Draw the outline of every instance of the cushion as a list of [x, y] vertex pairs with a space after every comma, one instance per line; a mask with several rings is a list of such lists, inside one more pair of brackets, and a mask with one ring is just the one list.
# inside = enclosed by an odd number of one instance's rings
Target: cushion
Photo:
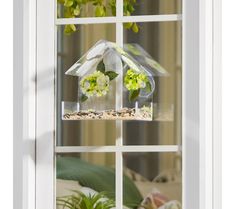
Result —
[[137, 209], [182, 209], [181, 205], [177, 200], [171, 201], [164, 195], [157, 190], [154, 189], [153, 191], [146, 196], [142, 202], [140, 207]]

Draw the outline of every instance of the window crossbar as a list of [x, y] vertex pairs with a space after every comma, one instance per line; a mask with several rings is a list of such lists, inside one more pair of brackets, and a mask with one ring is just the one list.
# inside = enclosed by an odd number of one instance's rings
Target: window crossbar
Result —
[[55, 152], [58, 153], [72, 153], [91, 152], [180, 152], [181, 150], [181, 145], [147, 145], [139, 146], [141, 145], [137, 145], [135, 146], [59, 146], [55, 147]]
[[136, 16], [132, 16], [112, 17], [94, 17], [74, 18], [57, 18], [56, 21], [56, 25], [78, 24], [99, 24], [118, 23], [137, 22], [157, 22], [176, 21], [181, 21], [182, 19], [182, 15], [180, 14], [172, 14], [168, 15], [152, 15]]

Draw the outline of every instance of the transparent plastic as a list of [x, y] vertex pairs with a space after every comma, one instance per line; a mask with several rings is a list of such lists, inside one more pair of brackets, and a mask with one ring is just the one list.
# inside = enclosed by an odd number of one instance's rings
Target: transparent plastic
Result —
[[160, 114], [152, 112], [154, 109], [157, 110], [157, 108], [152, 108], [157, 105], [153, 103], [156, 89], [154, 76], [169, 76], [165, 69], [137, 44], [126, 44], [123, 49], [114, 43], [104, 40], [100, 40], [84, 55], [64, 73], [68, 76], [74, 76], [78, 77], [77, 98], [77, 102], [62, 101], [62, 120], [140, 120], [149, 121], [154, 120], [155, 116]]

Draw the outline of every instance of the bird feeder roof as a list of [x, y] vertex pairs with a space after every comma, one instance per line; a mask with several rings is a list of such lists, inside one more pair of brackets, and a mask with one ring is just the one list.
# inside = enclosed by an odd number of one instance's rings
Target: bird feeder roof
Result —
[[145, 72], [149, 76], [158, 76], [161, 74], [167, 73], [157, 62], [153, 60], [149, 54], [136, 44], [127, 44], [122, 48], [115, 43], [104, 40], [99, 40], [93, 47], [89, 49], [87, 53], [85, 54], [75, 63], [67, 70], [65, 74], [75, 76], [79, 76], [81, 77], [87, 74], [91, 71], [96, 68], [99, 63], [103, 60], [105, 65], [115, 64], [118, 59], [131, 68], [137, 72]]

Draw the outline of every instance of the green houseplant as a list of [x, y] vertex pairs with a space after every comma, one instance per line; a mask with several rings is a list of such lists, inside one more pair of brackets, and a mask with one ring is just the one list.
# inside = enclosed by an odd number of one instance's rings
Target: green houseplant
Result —
[[90, 195], [92, 194], [86, 195], [79, 191], [74, 191], [73, 189], [74, 194], [68, 196], [57, 198], [57, 204], [58, 206], [62, 206], [63, 209], [110, 209], [115, 207], [115, 203], [114, 200], [106, 198], [105, 192], [101, 192], [96, 194]]

